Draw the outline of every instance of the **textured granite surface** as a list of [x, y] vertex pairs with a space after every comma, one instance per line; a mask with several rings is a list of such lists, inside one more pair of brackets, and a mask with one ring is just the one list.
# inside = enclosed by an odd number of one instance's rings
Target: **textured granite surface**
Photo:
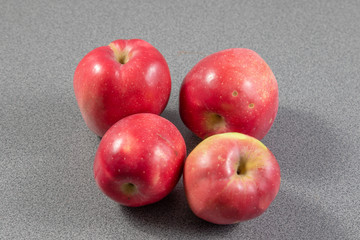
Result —
[[[360, 239], [360, 96], [360, 1], [303, 1], [297, 3], [290, 1], [9, 1], [1, 0], [0, 5], [0, 157], [0, 239], [257, 239]], [[168, 62], [173, 79], [172, 93], [168, 106], [162, 115], [172, 121], [182, 133], [190, 150], [200, 141], [182, 124], [177, 110], [179, 89], [182, 79], [195, 63], [207, 55], [226, 48], [243, 47], [255, 50], [266, 60], [278, 80], [280, 95], [280, 105], [278, 115], [270, 132], [263, 140], [278, 159], [282, 173], [282, 182], [279, 194], [266, 213], [253, 220], [229, 226], [218, 226], [203, 221], [194, 216], [187, 205], [181, 181], [170, 195], [159, 203], [139, 208], [122, 207], [105, 197], [98, 189], [93, 178], [92, 168], [93, 160], [100, 139], [87, 129], [77, 107], [72, 86], [72, 77], [77, 64], [88, 51], [120, 38], [141, 38], [156, 46]]]

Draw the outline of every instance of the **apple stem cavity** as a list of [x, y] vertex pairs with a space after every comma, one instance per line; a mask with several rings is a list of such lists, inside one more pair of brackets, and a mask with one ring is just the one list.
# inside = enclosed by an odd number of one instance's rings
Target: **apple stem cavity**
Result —
[[136, 193], [137, 191], [137, 187], [132, 183], [124, 183], [121, 187], [121, 191], [126, 195], [132, 195]]
[[247, 170], [246, 169], [246, 160], [243, 158], [241, 158], [237, 167], [237, 175], [243, 175], [245, 174]]
[[126, 64], [129, 60], [129, 58], [127, 52], [122, 52], [122, 53], [119, 58], [118, 61], [120, 64]]
[[223, 128], [225, 126], [225, 122], [224, 117], [221, 116], [221, 115], [214, 113], [209, 113], [208, 117], [207, 118], [207, 125], [208, 129], [218, 130], [219, 129]]

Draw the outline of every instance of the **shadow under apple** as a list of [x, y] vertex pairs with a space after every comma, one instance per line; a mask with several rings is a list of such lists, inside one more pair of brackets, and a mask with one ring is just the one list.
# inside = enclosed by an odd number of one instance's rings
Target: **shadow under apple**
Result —
[[308, 112], [295, 110], [281, 106], [279, 109], [278, 114], [273, 126], [262, 142], [273, 152], [279, 163], [282, 177], [301, 184], [312, 185], [320, 185], [324, 186], [329, 183], [335, 182], [342, 177], [351, 166], [346, 160], [345, 143], [340, 138], [343, 134], [324, 119]]
[[193, 214], [187, 203], [181, 179], [180, 182], [177, 186], [167, 197], [156, 203], [142, 207], [132, 208], [119, 205], [120, 209], [120, 214], [124, 217], [128, 223], [150, 235], [158, 236], [161, 238], [170, 238], [176, 236], [204, 236], [221, 234], [225, 234], [235, 228], [235, 225], [229, 225], [225, 226], [217, 225], [204, 221]]

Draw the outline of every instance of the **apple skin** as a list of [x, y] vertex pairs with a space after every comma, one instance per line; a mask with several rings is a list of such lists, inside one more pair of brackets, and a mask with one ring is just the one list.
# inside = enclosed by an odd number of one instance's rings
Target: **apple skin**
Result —
[[115, 123], [119, 120], [129, 115], [137, 113], [149, 113], [160, 114], [165, 109], [170, 95], [171, 87], [171, 81], [170, 72], [166, 60], [158, 50], [146, 41], [138, 39], [131, 39], [129, 40], [118, 40], [114, 41], [107, 46], [103, 46], [95, 49], [88, 53], [79, 63], [75, 71], [73, 84], [76, 98], [83, 118], [90, 129], [100, 137]]
[[154, 114], [146, 113], [139, 113], [124, 118], [112, 126], [106, 133], [102, 139], [99, 146], [95, 157], [94, 168], [95, 179], [99, 187], [107, 196], [123, 205], [134, 207], [150, 204], [160, 200], [170, 193], [179, 180], [183, 169], [184, 161], [186, 154], [186, 146], [183, 137], [176, 127], [169, 121], [162, 117]]
[[180, 116], [185, 125], [194, 133], [202, 139], [215, 134], [230, 132], [240, 132], [254, 137], [260, 140], [265, 136], [271, 127], [276, 116], [278, 108], [278, 86], [274, 75], [270, 68], [262, 58], [255, 52], [249, 49], [241, 48], [234, 48], [225, 50], [209, 55], [196, 64], [185, 77], [182, 84], [180, 92]]
[[210, 222], [217, 224], [231, 224], [251, 219], [261, 215], [269, 206], [276, 196], [279, 190], [281, 178], [279, 165], [273, 154], [258, 140], [252, 137], [239, 133], [224, 133], [212, 136], [204, 140], [190, 153], [185, 162], [184, 173], [183, 179], [187, 200], [191, 209], [198, 217]]

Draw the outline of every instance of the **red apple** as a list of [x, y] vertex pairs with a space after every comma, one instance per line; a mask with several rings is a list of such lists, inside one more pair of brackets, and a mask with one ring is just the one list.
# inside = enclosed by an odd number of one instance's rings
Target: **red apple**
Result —
[[230, 224], [254, 218], [260, 215], [267, 209], [278, 193], [280, 185], [280, 168], [273, 154], [258, 140], [252, 137], [239, 133], [225, 133], [212, 136], [204, 140], [190, 153], [185, 162], [184, 173], [183, 180], [187, 199], [191, 209], [198, 217], [210, 222], [217, 224]]
[[135, 207], [150, 204], [160, 200], [170, 193], [177, 183], [181, 175], [186, 154], [186, 148], [184, 140], [181, 134], [178, 130], [171, 122], [160, 116], [148, 113], [141, 113], [126, 117], [115, 124], [108, 130], [102, 139], [99, 146], [95, 157], [94, 168], [95, 179], [99, 187], [107, 196], [123, 205]]
[[254, 137], [258, 139], [262, 139], [270, 129], [277, 113], [278, 107], [278, 87], [277, 82], [270, 68], [262, 58], [255, 52], [251, 50], [242, 48], [235, 48], [221, 51], [213, 54], [206, 57], [196, 64], [186, 76], [182, 84], [180, 94], [180, 114], [183, 121], [189, 129], [202, 139], [212, 135], [227, 132], [240, 132]]
[[99, 136], [103, 136], [106, 131], [115, 123], [119, 120], [129, 115], [142, 112], [159, 114], [165, 109], [170, 95], [171, 87], [171, 81], [169, 69], [167, 63], [161, 53], [154, 47], [146, 41], [138, 39], [132, 39], [130, 40], [118, 40], [114, 41], [107, 46], [97, 48], [88, 53], [80, 62], [77, 67], [74, 76], [74, 88], [77, 101], [82, 115], [88, 127]]

